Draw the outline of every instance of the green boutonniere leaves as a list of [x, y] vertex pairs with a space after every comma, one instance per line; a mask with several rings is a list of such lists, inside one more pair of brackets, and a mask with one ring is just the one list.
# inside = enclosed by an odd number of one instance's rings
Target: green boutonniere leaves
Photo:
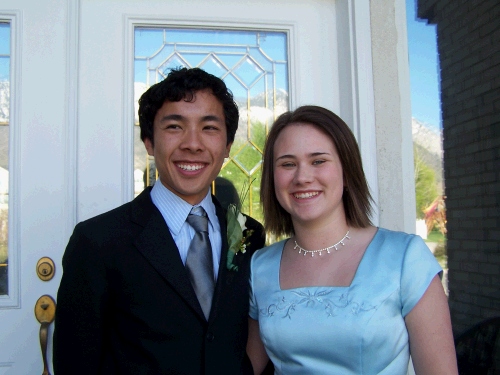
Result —
[[[227, 212], [227, 236], [229, 249], [227, 257], [227, 268], [232, 271], [238, 271], [238, 267], [233, 263], [234, 257], [240, 253], [246, 253], [246, 248], [249, 244], [247, 242], [249, 237], [252, 235], [253, 231], [246, 228], [246, 217], [241, 212], [241, 208], [233, 204], [229, 204]], [[248, 188], [247, 188], [243, 197], [242, 198], [243, 202], [250, 188], [251, 182]]]

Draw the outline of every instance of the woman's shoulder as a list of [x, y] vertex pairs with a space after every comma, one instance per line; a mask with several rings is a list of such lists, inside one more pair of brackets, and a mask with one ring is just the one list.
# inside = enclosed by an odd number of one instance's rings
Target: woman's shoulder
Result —
[[270, 259], [278, 257], [280, 260], [282, 251], [283, 251], [284, 245], [288, 239], [284, 239], [269, 245], [258, 250], [253, 254], [252, 260], [254, 263], [259, 262], [265, 261], [269, 261]]
[[397, 245], [408, 244], [411, 242], [420, 242], [424, 243], [421, 237], [415, 234], [411, 234], [406, 232], [387, 229], [385, 228], [378, 228], [375, 238], [386, 243], [393, 243]]
[[403, 231], [393, 230], [381, 227], [379, 227], [377, 233], [381, 235], [386, 237], [403, 238], [408, 238], [417, 236], [418, 235], [408, 233]]
[[388, 262], [400, 263], [404, 259], [410, 254], [430, 253], [431, 256], [432, 253], [420, 236], [400, 231], [391, 230], [384, 228], [378, 228], [377, 232], [372, 241], [371, 246], [374, 246], [377, 250], [377, 257], [385, 257]]

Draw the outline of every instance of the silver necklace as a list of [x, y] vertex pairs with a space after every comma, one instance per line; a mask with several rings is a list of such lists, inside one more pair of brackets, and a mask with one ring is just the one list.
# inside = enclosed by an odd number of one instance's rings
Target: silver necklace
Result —
[[315, 253], [319, 253], [320, 257], [323, 254], [321, 253], [325, 251], [328, 253], [332, 252], [329, 250], [335, 249], [335, 252], [339, 250], [340, 246], [345, 246], [344, 240], [350, 239], [349, 234], [349, 230], [348, 230], [342, 239], [333, 245], [327, 247], [322, 249], [314, 250], [307, 250], [303, 248], [294, 240], [295, 245], [293, 250], [298, 249], [299, 254], [303, 252], [305, 257], [309, 252], [313, 258]]

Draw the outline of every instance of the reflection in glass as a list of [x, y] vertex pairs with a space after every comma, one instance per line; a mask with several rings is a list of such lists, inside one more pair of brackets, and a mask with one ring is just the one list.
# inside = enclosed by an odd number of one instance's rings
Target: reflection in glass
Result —
[[9, 113], [10, 91], [10, 23], [0, 22], [0, 295], [8, 295], [8, 209], [9, 175], [8, 158], [9, 150]]
[[[254, 181], [241, 210], [259, 220], [263, 219], [259, 203], [260, 174], [263, 148], [267, 133], [274, 119], [289, 108], [289, 100], [287, 34], [282, 32], [231, 30], [136, 27], [135, 34], [134, 74], [135, 78], [134, 92], [135, 108], [134, 151], [134, 163], [135, 195], [139, 193], [156, 178], [153, 162], [147, 155], [139, 136], [137, 112], [138, 107], [137, 102], [140, 96], [151, 85], [162, 80], [172, 68], [183, 67], [198, 67], [223, 79], [232, 92], [240, 111], [239, 127], [232, 148], [230, 157], [224, 164], [219, 181], [230, 181], [236, 190], [241, 193], [243, 186]], [[215, 187], [216, 196], [218, 182]]]

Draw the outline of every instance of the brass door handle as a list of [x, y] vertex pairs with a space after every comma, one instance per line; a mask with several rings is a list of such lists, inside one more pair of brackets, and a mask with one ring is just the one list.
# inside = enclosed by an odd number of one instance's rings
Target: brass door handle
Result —
[[42, 295], [37, 301], [35, 305], [35, 315], [37, 320], [41, 323], [40, 332], [40, 341], [43, 363], [44, 367], [42, 375], [51, 375], [49, 371], [47, 357], [47, 352], [48, 330], [50, 325], [53, 321], [55, 317], [56, 304], [54, 300], [51, 296], [47, 295]]

